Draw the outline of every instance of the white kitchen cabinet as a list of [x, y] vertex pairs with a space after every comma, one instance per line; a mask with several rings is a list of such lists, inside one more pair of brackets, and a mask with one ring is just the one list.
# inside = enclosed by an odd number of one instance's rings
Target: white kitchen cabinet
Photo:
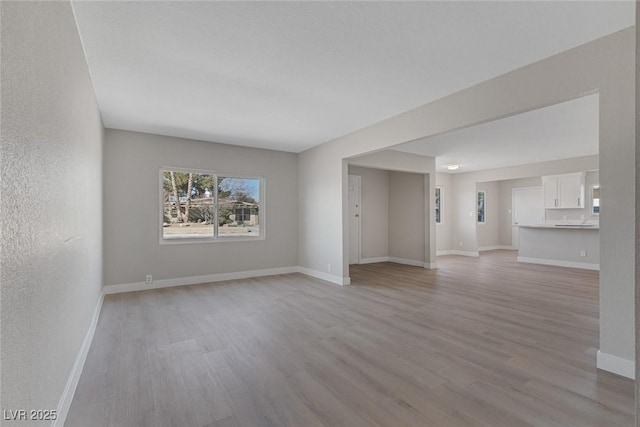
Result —
[[584, 208], [584, 197], [585, 173], [573, 173], [571, 174], [548, 176], [543, 177], [544, 199], [545, 209], [567, 209]]

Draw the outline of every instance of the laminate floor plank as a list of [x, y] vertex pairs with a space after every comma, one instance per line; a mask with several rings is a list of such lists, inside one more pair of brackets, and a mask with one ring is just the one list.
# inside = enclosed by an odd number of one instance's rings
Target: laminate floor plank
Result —
[[518, 263], [512, 251], [487, 251], [477, 258], [453, 256], [439, 257], [436, 271], [387, 262], [350, 266], [351, 286], [341, 287], [296, 273], [106, 296], [93, 341], [66, 423], [66, 427], [263, 427], [370, 427], [422, 426], [435, 427], [624, 427], [633, 425], [634, 398], [633, 381], [595, 369], [598, 340], [598, 272]]

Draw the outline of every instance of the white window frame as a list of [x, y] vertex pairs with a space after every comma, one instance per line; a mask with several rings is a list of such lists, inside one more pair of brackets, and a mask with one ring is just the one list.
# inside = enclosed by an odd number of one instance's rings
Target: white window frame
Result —
[[[488, 203], [487, 194], [487, 190], [477, 190], [476, 194], [476, 198], [475, 202], [476, 206], [476, 220], [477, 224], [486, 224], [487, 222], [487, 207]], [[480, 192], [484, 194], [483, 201], [484, 199], [484, 203], [483, 222], [478, 219], [479, 208], [478, 210], [478, 200]]]
[[[443, 193], [444, 195], [443, 186], [441, 185], [435, 185], [435, 190], [440, 192], [439, 204], [440, 212], [440, 220], [439, 222], [435, 211], [435, 205], [434, 207], [434, 211], [435, 221], [437, 225], [442, 224], [444, 223], [443, 218]], [[435, 198], [435, 193], [434, 196]]]
[[[159, 215], [159, 242], [161, 245], [200, 244], [219, 243], [242, 242], [253, 242], [265, 240], [266, 236], [266, 217], [264, 208], [266, 196], [266, 180], [264, 176], [236, 174], [230, 174], [208, 170], [192, 168], [161, 166], [158, 173], [159, 205], [158, 213]], [[163, 225], [164, 221], [163, 214], [164, 209], [163, 178], [163, 172], [170, 171], [186, 173], [192, 173], [213, 175], [215, 184], [212, 190], [212, 196], [214, 199], [214, 220], [213, 227], [214, 231], [212, 237], [177, 238], [171, 239], [165, 239], [163, 236]], [[259, 181], [259, 203], [258, 203], [260, 227], [260, 232], [259, 236], [218, 236], [218, 177], [228, 178], [250, 179]]]

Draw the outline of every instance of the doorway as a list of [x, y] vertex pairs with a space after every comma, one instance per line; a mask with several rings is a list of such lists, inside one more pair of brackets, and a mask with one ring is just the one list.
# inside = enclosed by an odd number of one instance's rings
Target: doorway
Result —
[[544, 205], [544, 195], [542, 187], [527, 187], [523, 188], [514, 188], [512, 194], [512, 245], [515, 250], [519, 249], [519, 225], [543, 224], [545, 220]]
[[349, 220], [348, 226], [349, 228], [349, 264], [359, 264], [361, 256], [361, 224], [360, 220], [361, 208], [361, 177], [357, 175], [348, 175], [348, 198]]

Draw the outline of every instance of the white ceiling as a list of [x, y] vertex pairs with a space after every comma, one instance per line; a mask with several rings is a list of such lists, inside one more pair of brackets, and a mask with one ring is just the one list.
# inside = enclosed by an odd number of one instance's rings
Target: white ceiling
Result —
[[[441, 172], [458, 173], [526, 164], [582, 156], [598, 154], [599, 130], [599, 114], [598, 95], [594, 94], [548, 107], [471, 127], [392, 147], [395, 150], [436, 157], [436, 171]], [[457, 163], [461, 167], [456, 171], [448, 171], [445, 166]]]
[[165, 2], [74, 1], [73, 6], [104, 123], [109, 127], [249, 146], [298, 152], [517, 68], [635, 24], [634, 1], [584, 2], [543, 1], [519, 2]]

